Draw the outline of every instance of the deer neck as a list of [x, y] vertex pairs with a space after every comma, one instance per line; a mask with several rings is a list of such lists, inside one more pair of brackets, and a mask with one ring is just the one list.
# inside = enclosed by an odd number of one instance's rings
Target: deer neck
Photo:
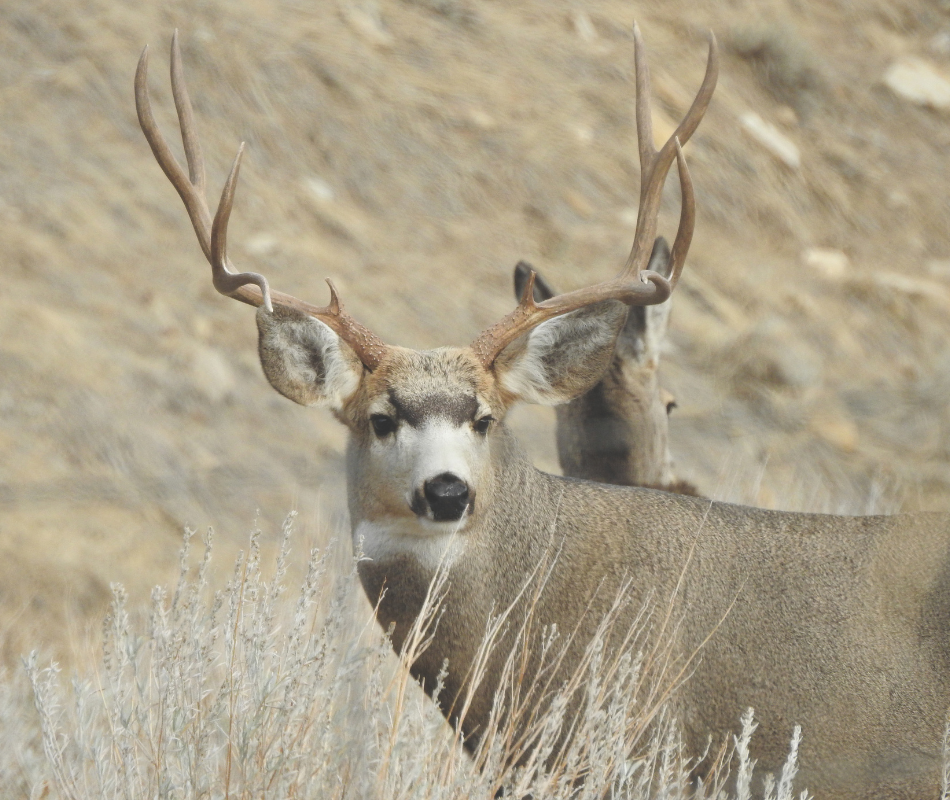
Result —
[[[558, 535], [559, 505], [566, 484], [577, 484], [536, 470], [516, 438], [500, 424], [492, 439], [494, 468], [491, 485], [478, 487], [487, 501], [459, 531], [426, 538], [403, 522], [387, 529], [359, 516], [359, 509], [353, 509], [352, 528], [355, 549], [364, 554], [357, 565], [361, 583], [383, 629], [390, 631], [393, 646], [400, 654], [406, 649], [407, 637], [442, 569], [447, 570], [434, 638], [426, 650], [412, 660], [411, 671], [429, 693], [441, 679], [445, 685], [439, 701], [447, 708], [460, 708], [471, 687], [467, 680], [471, 666], [476, 662], [490, 619], [509, 612], [515, 619], [524, 613], [524, 596], [531, 596], [532, 588], [522, 591], [533, 569], [542, 580], [546, 570], [545, 556]], [[487, 679], [469, 699], [469, 712], [463, 727], [468, 748], [476, 746], [479, 732], [488, 719], [500, 664], [495, 662], [510, 650], [510, 631], [519, 627], [513, 624], [490, 657]], [[446, 711], [454, 725], [458, 721], [453, 713]], [[443, 673], [446, 661], [449, 667], [447, 676]]]

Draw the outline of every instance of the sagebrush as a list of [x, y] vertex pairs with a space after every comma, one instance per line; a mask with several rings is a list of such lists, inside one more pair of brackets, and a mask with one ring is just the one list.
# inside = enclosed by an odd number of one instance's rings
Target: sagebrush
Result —
[[[34, 653], [26, 664], [37, 714], [29, 716], [11, 678], [3, 684], [4, 724], [18, 742], [2, 756], [3, 793], [62, 798], [386, 798], [493, 798], [498, 796], [560, 798], [791, 798], [800, 733], [796, 730], [782, 775], [756, 780], [748, 748], [755, 726], [751, 709], [741, 718], [741, 731], [729, 748], [703, 754], [685, 754], [665, 690], [646, 672], [650, 654], [633, 648], [617, 654], [606, 653], [602, 637], [593, 640], [581, 674], [539, 699], [517, 683], [518, 652], [509, 655], [510, 674], [497, 699], [498, 712], [473, 758], [409, 674], [406, 663], [425, 646], [439, 615], [444, 573], [432, 588], [425, 611], [399, 659], [373, 619], [353, 572], [334, 575], [332, 549], [311, 549], [306, 573], [295, 596], [284, 591], [291, 554], [292, 515], [284, 524], [277, 558], [269, 577], [261, 562], [261, 530], [255, 530], [224, 587], [208, 585], [213, 541], [209, 531], [197, 566], [190, 566], [191, 532], [185, 535], [179, 583], [171, 591], [155, 588], [147, 614], [129, 610], [123, 588], [115, 585], [112, 612], [104, 623], [102, 657], [95, 670], [75, 675], [66, 689], [56, 664], [41, 667]], [[515, 741], [505, 717], [520, 700], [530, 698], [534, 716], [529, 736]], [[584, 713], [573, 721], [564, 714], [577, 690], [584, 694]], [[502, 613], [486, 623], [486, 648], [505, 622]], [[541, 630], [537, 641], [556, 653], [557, 631]], [[702, 756], [710, 763], [705, 782], [690, 776]], [[650, 625], [646, 610], [640, 624]]]

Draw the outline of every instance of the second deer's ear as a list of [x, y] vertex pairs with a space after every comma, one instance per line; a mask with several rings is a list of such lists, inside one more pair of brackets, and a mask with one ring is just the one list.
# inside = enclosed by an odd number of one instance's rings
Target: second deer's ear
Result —
[[[514, 283], [515, 299], [520, 301], [524, 293], [530, 274], [534, 269], [530, 263], [522, 260], [515, 266], [513, 275]], [[535, 302], [541, 302], [555, 296], [557, 293], [547, 282], [540, 273], [536, 273], [533, 295]]]
[[599, 381], [611, 360], [617, 335], [627, 311], [626, 305], [610, 299], [546, 321], [510, 344], [496, 359], [493, 368], [503, 390], [521, 400], [542, 405], [558, 405], [585, 393]]
[[358, 390], [364, 367], [355, 354], [326, 324], [304, 313], [283, 306], [275, 306], [272, 313], [262, 307], [258, 309], [259, 355], [266, 378], [278, 392], [301, 405], [310, 406], [323, 405], [340, 412], [345, 402]]
[[[632, 359], [642, 366], [654, 368], [659, 364], [660, 349], [667, 330], [672, 300], [663, 303], [647, 306], [632, 306], [627, 320], [620, 334], [617, 344], [618, 355], [625, 359]], [[669, 278], [671, 273], [670, 252], [669, 245], [663, 237], [656, 237], [648, 266], [649, 269]]]

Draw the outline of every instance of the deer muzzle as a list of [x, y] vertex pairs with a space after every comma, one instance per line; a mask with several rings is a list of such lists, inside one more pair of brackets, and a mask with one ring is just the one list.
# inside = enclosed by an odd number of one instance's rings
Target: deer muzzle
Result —
[[432, 520], [450, 522], [459, 521], [473, 502], [474, 494], [464, 480], [452, 473], [447, 472], [425, 481], [421, 491], [417, 491], [412, 504], [413, 510], [418, 516], [431, 516]]

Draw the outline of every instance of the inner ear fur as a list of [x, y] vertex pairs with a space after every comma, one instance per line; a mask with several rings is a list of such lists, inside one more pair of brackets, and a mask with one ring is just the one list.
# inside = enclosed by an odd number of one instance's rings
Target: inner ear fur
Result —
[[547, 321], [510, 344], [496, 359], [494, 369], [500, 385], [505, 392], [527, 402], [545, 405], [558, 405], [586, 392], [600, 380], [611, 361], [616, 340], [627, 313], [627, 307], [619, 301], [607, 300]]
[[[616, 351], [619, 357], [632, 360], [644, 367], [656, 368], [659, 361], [660, 347], [666, 333], [671, 307], [671, 300], [656, 305], [631, 307], [616, 344]], [[558, 294], [554, 287], [526, 261], [520, 261], [516, 266], [513, 273], [515, 297], [520, 300], [526, 287], [531, 271], [536, 273], [533, 295], [535, 302], [542, 302]], [[669, 245], [664, 237], [660, 236], [655, 239], [647, 269], [656, 272], [669, 279], [672, 273], [671, 252]]]
[[275, 305], [273, 312], [268, 312], [263, 306], [258, 309], [257, 320], [259, 335], [259, 356], [264, 373], [271, 385], [281, 394], [297, 403], [307, 406], [328, 406], [335, 411], [340, 411], [346, 402], [357, 391], [364, 367], [351, 348], [342, 341], [327, 325], [311, 316], [291, 308]]

